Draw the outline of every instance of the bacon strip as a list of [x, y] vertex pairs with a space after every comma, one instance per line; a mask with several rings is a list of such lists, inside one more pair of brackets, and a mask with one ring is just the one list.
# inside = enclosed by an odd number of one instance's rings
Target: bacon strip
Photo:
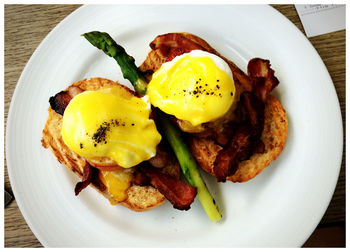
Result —
[[225, 182], [227, 177], [233, 175], [237, 170], [239, 162], [249, 159], [254, 153], [260, 153], [264, 152], [265, 147], [263, 143], [260, 139], [264, 124], [264, 111], [265, 105], [253, 92], [245, 92], [241, 94], [240, 105], [242, 105], [248, 119], [239, 125], [232, 138], [228, 146], [221, 150], [218, 154], [215, 161], [213, 170], [218, 182]]
[[182, 53], [187, 53], [193, 50], [205, 50], [203, 47], [189, 39], [178, 33], [169, 33], [161, 35], [160, 35], [155, 38], [150, 44], [150, 47], [154, 50], [159, 49], [162, 54], [167, 57], [166, 61], [170, 61], [177, 56], [184, 54]]
[[55, 96], [51, 97], [50, 96], [49, 102], [52, 109], [57, 113], [61, 115], [63, 115], [66, 107], [67, 107], [71, 99], [76, 95], [84, 91], [79, 88], [74, 86], [71, 87], [69, 87], [67, 91], [62, 91], [56, 94]]
[[266, 102], [267, 97], [272, 90], [279, 84], [279, 80], [274, 76], [274, 71], [270, 66], [270, 61], [259, 58], [254, 58], [249, 61], [247, 69], [248, 69], [248, 74], [250, 78], [251, 76], [252, 81], [253, 89], [256, 94], [260, 99], [261, 101]]
[[[177, 179], [166, 174], [162, 173], [156, 169], [151, 167], [141, 168], [142, 175], [136, 175], [137, 180], [135, 180], [143, 185], [148, 182], [157, 189], [169, 200], [173, 207], [179, 210], [186, 210], [190, 209], [190, 206], [194, 199], [197, 193], [197, 188], [189, 185]], [[145, 174], [149, 179], [143, 177]]]
[[254, 150], [252, 154], [255, 153], [262, 153], [265, 151], [265, 147], [263, 142], [260, 140], [264, 125], [264, 116], [265, 104], [257, 97], [255, 93], [248, 92], [244, 92], [241, 96], [242, 101], [245, 111], [248, 115], [249, 120], [251, 127], [251, 137], [253, 142]]
[[241, 94], [241, 101], [248, 116], [250, 123], [253, 127], [254, 128], [260, 128], [257, 130], [262, 130], [262, 129], [264, 122], [264, 114], [265, 104], [260, 100], [258, 98], [255, 93], [249, 92], [245, 92]]
[[251, 128], [249, 124], [242, 124], [237, 130], [230, 143], [229, 146], [219, 152], [214, 163], [214, 173], [219, 183], [220, 182], [225, 182], [227, 177], [233, 175], [236, 171], [238, 167], [239, 162], [249, 158], [251, 156], [253, 149], [253, 142], [251, 138]]
[[50, 97], [49, 102], [52, 109], [57, 113], [61, 115], [63, 115], [65, 109], [69, 103], [72, 98], [67, 91], [62, 91], [53, 96], [54, 97]]
[[76, 196], [85, 188], [91, 183], [93, 175], [93, 167], [91, 167], [87, 162], [85, 166], [84, 165], [83, 176], [82, 181], [77, 183], [75, 187], [75, 194]]
[[252, 92], [242, 92], [240, 99], [240, 104], [243, 108], [243, 112], [248, 119], [240, 125], [234, 135], [229, 145], [227, 146], [219, 152], [214, 163], [213, 171], [219, 182], [226, 182], [226, 177], [231, 176], [236, 172], [239, 162], [249, 159], [254, 153], [263, 153], [265, 149], [264, 143], [260, 140], [264, 124], [264, 112], [266, 99], [270, 92], [278, 85], [279, 81], [274, 75], [274, 70], [271, 69], [269, 60], [254, 58], [248, 62], [248, 74], [251, 80]]

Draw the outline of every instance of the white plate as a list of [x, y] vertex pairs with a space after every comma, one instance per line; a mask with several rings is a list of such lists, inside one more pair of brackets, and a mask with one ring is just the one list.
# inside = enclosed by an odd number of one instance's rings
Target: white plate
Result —
[[[186, 6], [134, 6], [94, 6], [82, 7], [63, 20], [45, 39], [34, 53], [24, 70], [18, 83], [12, 100], [8, 118], [6, 154], [10, 180], [18, 205], [29, 226], [43, 245], [50, 247], [137, 247], [141, 246], [164, 247], [255, 247], [276, 246], [280, 247], [301, 246], [312, 232], [325, 212], [335, 188], [340, 169], [342, 149], [342, 128], [340, 108], [332, 81], [319, 55], [299, 30], [281, 14], [269, 6], [236, 6], [232, 5]], [[149, 49], [148, 44], [156, 35], [168, 32], [184, 31], [196, 34], [203, 38], [223, 55], [237, 63], [242, 69], [246, 69], [247, 61], [253, 57], [269, 58], [281, 83], [274, 92], [286, 109], [289, 123], [289, 131], [285, 149], [275, 162], [254, 179], [246, 183], [228, 183], [217, 185], [212, 177], [208, 183], [223, 212], [224, 218], [219, 224], [210, 222], [197, 199], [188, 212], [175, 211], [168, 202], [157, 209], [144, 213], [136, 213], [119, 206], [111, 206], [106, 199], [90, 188], [75, 197], [73, 191], [77, 178], [58, 163], [50, 151], [42, 148], [40, 141], [47, 114], [48, 98], [75, 81], [91, 77], [105, 77], [127, 84], [123, 79], [118, 66], [112, 59], [90, 45], [80, 34], [94, 30], [107, 31], [141, 64]]]

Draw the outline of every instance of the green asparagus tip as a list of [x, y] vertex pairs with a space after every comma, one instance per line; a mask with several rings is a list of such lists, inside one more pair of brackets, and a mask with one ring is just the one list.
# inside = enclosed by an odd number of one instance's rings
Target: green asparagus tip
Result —
[[147, 94], [146, 93], [147, 83], [143, 78], [142, 73], [140, 73], [135, 64], [135, 61], [133, 57], [127, 54], [124, 48], [116, 43], [113, 39], [108, 33], [96, 31], [85, 33], [81, 35], [88, 40], [91, 44], [101, 50], [107, 55], [115, 59], [121, 68], [122, 73], [124, 78], [129, 80], [133, 85], [137, 94], [143, 95]]
[[112, 45], [113, 45], [114, 40], [112, 39], [108, 33], [96, 31], [91, 31], [93, 32], [90, 32], [82, 34], [82, 36], [88, 40], [91, 44], [99, 49], [103, 50], [108, 56], [113, 57], [114, 57], [116, 52], [114, 49], [108, 48]]

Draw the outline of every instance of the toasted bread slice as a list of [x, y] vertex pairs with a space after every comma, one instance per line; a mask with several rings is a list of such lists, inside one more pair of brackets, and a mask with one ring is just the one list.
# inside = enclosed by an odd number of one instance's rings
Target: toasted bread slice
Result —
[[[265, 109], [265, 116], [264, 129], [261, 138], [265, 145], [265, 152], [262, 154], [255, 154], [248, 160], [241, 162], [237, 171], [233, 176], [226, 178], [233, 182], [244, 182], [253, 178], [258, 174], [273, 161], [276, 159], [283, 149], [287, 136], [288, 126], [287, 117], [284, 109], [277, 99], [270, 95], [267, 101]], [[209, 173], [214, 174], [213, 169], [215, 158], [222, 147], [216, 144], [213, 140], [206, 138], [194, 138], [190, 143], [191, 150], [201, 167]], [[231, 61], [222, 56], [207, 43], [202, 39], [192, 34], [186, 33], [180, 33], [185, 37], [199, 44], [209, 52], [217, 55], [225, 60], [232, 70], [238, 95], [239, 94], [244, 91], [252, 89], [248, 76], [242, 71]], [[145, 61], [141, 64], [140, 69], [144, 73], [148, 74], [148, 78], [151, 78], [151, 74], [155, 71], [165, 62], [166, 58], [161, 53], [159, 49], [150, 51]], [[179, 125], [182, 130], [182, 126], [180, 123]], [[183, 130], [189, 132], [191, 131], [185, 130]]]
[[[81, 178], [83, 174], [83, 169], [87, 161], [71, 150], [66, 146], [62, 139], [61, 133], [62, 121], [62, 116], [49, 107], [48, 111], [49, 115], [43, 131], [42, 143], [43, 147], [48, 148], [53, 152], [59, 162], [72, 171]], [[121, 202], [116, 202], [112, 195], [108, 192], [107, 187], [103, 183], [99, 176], [95, 176], [91, 185], [114, 204], [118, 203], [123, 206], [135, 211], [146, 211], [161, 205], [165, 200], [165, 198], [158, 190], [151, 186], [141, 186], [133, 185], [129, 180], [129, 187], [126, 191], [126, 199]], [[103, 87], [108, 87], [116, 85], [120, 85], [116, 82], [101, 78], [91, 78], [93, 79], [79, 81], [70, 85], [78, 87], [83, 90], [96, 90]], [[167, 165], [166, 167], [162, 168], [164, 172], [175, 177], [179, 177], [179, 166], [174, 157]], [[130, 171], [125, 170], [125, 172], [133, 173]]]
[[[287, 137], [288, 125], [285, 111], [277, 99], [270, 95], [267, 100], [264, 112], [264, 127], [261, 138], [265, 146], [265, 152], [261, 154], [255, 153], [249, 158], [251, 159], [240, 162], [237, 170], [235, 174], [226, 179], [235, 182], [244, 182], [253, 178], [257, 175], [273, 161], [277, 158], [282, 151]], [[215, 174], [213, 170], [215, 159], [222, 147], [216, 144], [215, 141], [208, 138], [193, 138], [191, 141], [191, 150], [198, 162], [204, 170], [211, 174]]]

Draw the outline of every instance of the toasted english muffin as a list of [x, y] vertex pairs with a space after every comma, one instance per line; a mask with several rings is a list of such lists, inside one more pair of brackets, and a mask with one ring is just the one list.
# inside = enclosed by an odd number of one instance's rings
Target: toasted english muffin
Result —
[[[240, 162], [237, 170], [233, 176], [227, 177], [227, 180], [234, 182], [245, 182], [253, 178], [257, 175], [273, 161], [277, 158], [282, 151], [287, 137], [288, 125], [286, 113], [282, 106], [277, 99], [270, 95], [267, 100], [264, 112], [264, 127], [261, 138], [265, 146], [265, 152], [260, 154], [258, 153], [253, 154], [250, 158], [251, 159]], [[215, 159], [222, 147], [216, 144], [215, 141], [207, 138], [192, 138], [190, 144], [192, 152], [203, 169], [209, 173], [214, 174], [213, 170]]]
[[[69, 149], [63, 141], [61, 133], [62, 123], [62, 116], [49, 107], [48, 112], [49, 114], [43, 132], [42, 143], [43, 147], [50, 149], [56, 157], [58, 161], [82, 179], [84, 168], [87, 162], [87, 160]], [[147, 211], [160, 205], [165, 201], [165, 197], [155, 188], [151, 186], [142, 186], [134, 185], [131, 181], [128, 188], [126, 191], [126, 199], [121, 202], [117, 202], [108, 191], [106, 186], [99, 177], [101, 170], [95, 169], [98, 173], [93, 176], [91, 185], [98, 191], [108, 199], [110, 200], [111, 204], [119, 204], [132, 210], [137, 211]], [[90, 90], [92, 91], [100, 88], [113, 86], [121, 84], [107, 79], [99, 78], [91, 78], [93, 79], [79, 81], [70, 85], [70, 87], [77, 87], [84, 91]], [[176, 159], [172, 157], [166, 166], [162, 168], [162, 172], [175, 177], [179, 177], [180, 168]], [[133, 175], [134, 168], [130, 168], [121, 171]], [[113, 163], [109, 160], [101, 160], [105, 163]]]
[[[226, 178], [233, 182], [244, 182], [253, 178], [257, 175], [273, 161], [277, 158], [282, 151], [287, 137], [288, 125], [286, 113], [283, 107], [276, 98], [270, 95], [267, 100], [264, 115], [264, 128], [261, 137], [261, 139], [265, 145], [265, 152], [260, 154], [255, 153], [249, 159], [239, 163], [238, 169], [234, 175]], [[203, 169], [209, 173], [214, 174], [213, 168], [215, 159], [222, 147], [213, 140], [208, 138], [201, 138], [193, 137], [190, 142], [190, 147], [194, 156]], [[203, 47], [207, 51], [217, 55], [226, 61], [232, 71], [238, 96], [245, 91], [251, 90], [251, 84], [248, 76], [231, 61], [222, 56], [205, 41], [197, 36], [187, 33], [179, 33], [182, 35]], [[152, 49], [148, 54], [146, 59], [139, 68], [143, 72], [148, 75], [149, 80], [151, 78], [151, 74], [157, 70], [167, 60], [159, 49], [154, 50]], [[201, 125], [202, 128], [194, 128], [188, 125], [188, 123], [178, 120], [178, 125], [183, 131], [191, 133], [199, 132], [205, 130]], [[217, 127], [213, 122], [213, 128]]]

